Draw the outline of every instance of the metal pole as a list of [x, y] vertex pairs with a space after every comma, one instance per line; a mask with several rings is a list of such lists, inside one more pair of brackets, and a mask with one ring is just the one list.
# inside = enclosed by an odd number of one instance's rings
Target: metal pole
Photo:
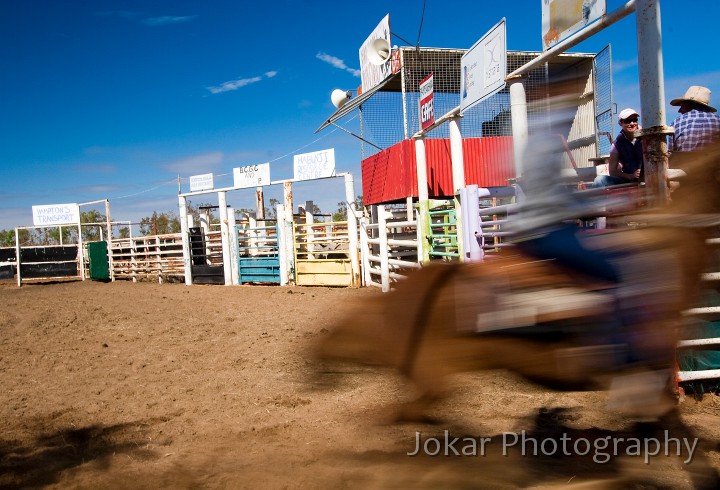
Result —
[[525, 89], [522, 80], [514, 79], [509, 88], [511, 105], [511, 118], [513, 141], [515, 176], [521, 178], [523, 170], [523, 160], [527, 144], [528, 136], [527, 105]]
[[179, 196], [179, 216], [181, 228], [181, 234], [183, 254], [184, 276], [186, 286], [192, 285], [192, 278], [191, 255], [188, 230], [188, 220], [186, 198], [183, 196]]
[[228, 224], [229, 238], [228, 242], [230, 247], [231, 280], [231, 284], [235, 285], [239, 284], [239, 260], [238, 237], [238, 231], [236, 225], [235, 209], [229, 206], [228, 211]]
[[664, 111], [665, 103], [663, 67], [661, 21], [659, 0], [637, 0], [636, 18], [637, 30], [639, 78], [640, 86], [641, 114], [644, 125], [641, 134], [644, 150], [646, 186], [656, 204], [663, 204], [667, 202], [669, 194], [665, 179], [668, 163], [667, 135], [672, 132], [665, 124], [666, 120]]
[[449, 124], [449, 134], [451, 155], [451, 159], [453, 182], [453, 190], [455, 194], [460, 189], [465, 188], [464, 158], [462, 144], [462, 138], [460, 125], [462, 116], [457, 115], [457, 116], [451, 118]]
[[430, 233], [429, 196], [427, 181], [427, 169], [426, 154], [424, 140], [424, 136], [415, 138], [415, 145], [416, 167], [418, 191], [418, 217], [417, 221], [418, 243], [418, 262], [425, 264], [429, 262], [429, 245], [426, 240]]
[[358, 287], [361, 285], [360, 266], [358, 252], [358, 225], [356, 211], [354, 180], [353, 175], [347, 172], [344, 176], [345, 192], [347, 204], [347, 223], [349, 243], [349, 249], [351, 264], [351, 275], [352, 273], [351, 283], [352, 287]]
[[224, 282], [226, 286], [232, 285], [232, 262], [229, 239], [230, 241], [229, 233], [228, 210], [227, 205], [226, 192], [218, 192], [218, 198], [221, 234], [222, 254], [223, 260]]
[[295, 261], [294, 238], [293, 198], [292, 191], [292, 182], [283, 182], [284, 204], [284, 212], [285, 240], [284, 244], [286, 248], [286, 252], [285, 257], [286, 261], [285, 265], [287, 273], [287, 284], [295, 285]]
[[112, 229], [110, 211], [110, 204], [108, 199], [106, 199], [105, 202], [106, 217], [107, 229], [107, 250], [110, 280], [113, 281], [115, 280], [114, 273], [114, 265], [112, 247]]

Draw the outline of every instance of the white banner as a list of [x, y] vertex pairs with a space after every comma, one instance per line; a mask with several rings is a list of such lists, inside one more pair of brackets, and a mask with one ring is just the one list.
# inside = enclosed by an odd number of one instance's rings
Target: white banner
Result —
[[461, 113], [488, 96], [493, 94], [505, 87], [505, 78], [507, 74], [506, 25], [504, 18], [491, 29], [461, 57]]
[[375, 40], [380, 39], [384, 39], [391, 48], [391, 34], [388, 13], [381, 21], [361, 46], [359, 52], [361, 75], [362, 91], [366, 92], [385, 79], [391, 72], [391, 61], [390, 59], [381, 65], [375, 65], [369, 60], [368, 51], [373, 49], [372, 45]]
[[76, 224], [80, 222], [79, 204], [73, 203], [67, 204], [43, 205], [32, 206], [33, 222], [34, 226], [42, 226], [68, 224]]
[[210, 190], [214, 188], [214, 181], [212, 172], [207, 174], [196, 175], [190, 177], [190, 191], [193, 192], [197, 191]]
[[258, 164], [234, 168], [233, 171], [234, 183], [234, 187], [239, 188], [260, 187], [258, 186], [270, 185], [270, 163]]
[[319, 178], [332, 177], [335, 173], [335, 157], [334, 148], [305, 154], [294, 155], [294, 180], [307, 180]]
[[606, 0], [542, 0], [542, 35], [543, 49], [546, 50], [606, 14]]

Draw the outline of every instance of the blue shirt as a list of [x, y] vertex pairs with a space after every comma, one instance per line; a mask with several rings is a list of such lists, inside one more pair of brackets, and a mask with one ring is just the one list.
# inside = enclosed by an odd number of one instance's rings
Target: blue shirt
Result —
[[705, 112], [694, 109], [681, 115], [674, 120], [672, 124], [675, 130], [670, 146], [670, 150], [679, 152], [684, 151], [694, 151], [699, 150], [715, 141], [720, 133], [720, 116], [712, 112]]
[[632, 141], [628, 140], [623, 131], [621, 131], [616, 138], [611, 149], [611, 153], [616, 152], [618, 155], [618, 160], [621, 165], [622, 163], [622, 173], [632, 174], [638, 169], [643, 170], [643, 164], [644, 162], [642, 144], [637, 138]]

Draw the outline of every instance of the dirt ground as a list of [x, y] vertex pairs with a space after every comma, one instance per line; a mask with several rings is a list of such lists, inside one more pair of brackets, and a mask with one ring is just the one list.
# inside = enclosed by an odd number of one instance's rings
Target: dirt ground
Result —
[[[472, 373], [456, 377], [453, 396], [436, 408], [437, 424], [390, 425], [383, 416], [386, 404], [408, 396], [402, 380], [389, 370], [346, 366], [342, 384], [319, 391], [310, 382], [314, 365], [309, 355], [313, 344], [338, 321], [346, 304], [382, 293], [369, 289], [238, 286], [187, 286], [180, 284], [73, 282], [16, 286], [13, 281], [0, 281], [0, 488], [270, 488], [274, 489], [353, 488], [541, 488], [554, 485], [569, 488], [599, 478], [612, 479], [627, 469], [645, 483], [637, 488], [690, 488], [682, 456], [658, 454], [644, 465], [643, 455], [611, 457], [606, 463], [592, 460], [598, 453], [563, 455], [547, 446], [542, 454], [521, 454], [518, 445], [502, 454], [503, 438], [523, 433], [540, 441], [566, 433], [573, 441], [624, 437], [633, 423], [604, 411], [604, 392], [551, 392], [502, 372]], [[689, 397], [679, 404], [682, 418], [711, 448], [707, 456], [714, 468], [720, 468], [719, 396], [707, 395], [701, 401]], [[413, 458], [417, 436], [428, 450]], [[484, 453], [469, 442], [488, 438]]]

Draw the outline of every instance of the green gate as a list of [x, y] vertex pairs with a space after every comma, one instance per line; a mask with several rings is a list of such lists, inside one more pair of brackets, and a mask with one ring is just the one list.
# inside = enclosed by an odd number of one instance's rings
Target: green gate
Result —
[[430, 249], [430, 258], [441, 258], [446, 260], [459, 259], [458, 234], [456, 216], [456, 211], [453, 205], [444, 205], [429, 211], [430, 221], [430, 234], [428, 238]]
[[107, 241], [99, 241], [97, 242], [91, 242], [87, 243], [89, 263], [89, 272], [91, 280], [107, 281], [110, 280], [109, 266], [107, 245]]

